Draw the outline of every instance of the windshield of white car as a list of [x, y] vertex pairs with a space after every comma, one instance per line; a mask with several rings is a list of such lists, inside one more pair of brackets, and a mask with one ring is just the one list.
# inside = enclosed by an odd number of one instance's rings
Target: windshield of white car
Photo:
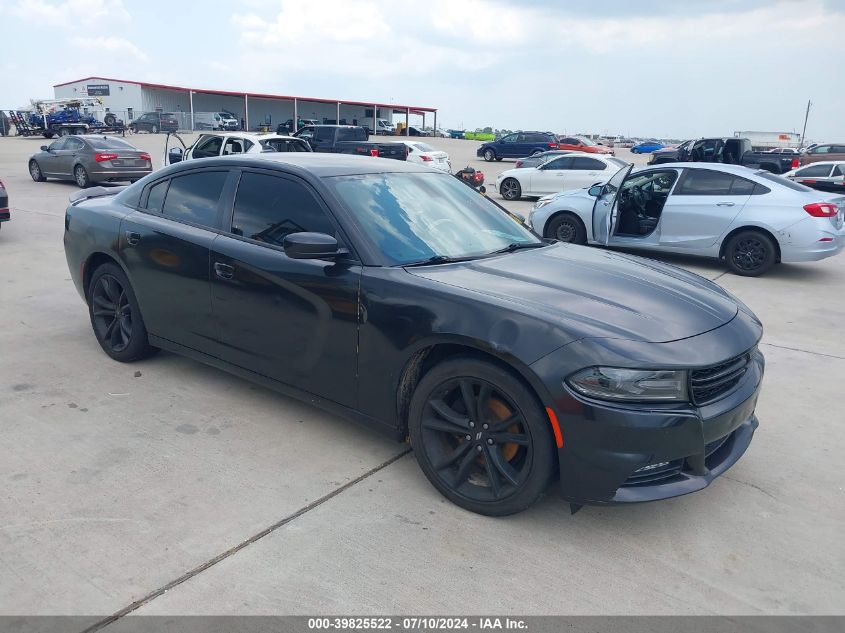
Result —
[[813, 192], [813, 189], [784, 177], [777, 175], [765, 170], [755, 171], [755, 175], [793, 190], [803, 192]]
[[542, 241], [522, 224], [485, 197], [452, 176], [433, 173], [378, 173], [363, 175], [330, 177], [325, 180], [352, 215], [361, 231], [383, 256], [389, 265], [403, 265], [422, 262], [432, 264], [449, 260], [485, 257], [506, 248], [514, 249], [510, 244], [543, 245]]

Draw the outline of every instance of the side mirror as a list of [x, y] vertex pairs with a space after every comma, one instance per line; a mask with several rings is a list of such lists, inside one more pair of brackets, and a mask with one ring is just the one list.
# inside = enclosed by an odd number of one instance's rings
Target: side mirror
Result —
[[602, 184], [593, 184], [588, 190], [588, 195], [595, 197], [600, 197], [604, 188]]
[[336, 238], [327, 234], [312, 232], [300, 232], [287, 235], [284, 239], [283, 246], [286, 255], [293, 259], [323, 259], [336, 257], [340, 252], [339, 246]]
[[49, 149], [47, 145], [44, 145], [40, 146], [41, 151], [49, 151]]
[[169, 164], [174, 164], [182, 161], [183, 157], [183, 153], [181, 149], [177, 147], [169, 149], [168, 156], [168, 160]]

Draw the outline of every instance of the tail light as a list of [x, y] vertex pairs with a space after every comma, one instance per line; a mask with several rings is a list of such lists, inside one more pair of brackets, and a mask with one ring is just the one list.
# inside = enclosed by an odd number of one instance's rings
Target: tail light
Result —
[[553, 142], [551, 142], [547, 144], [550, 149], [556, 149], [558, 148], [558, 144]]
[[797, 169], [799, 166], [799, 159], [797, 158], [793, 158], [791, 162], [791, 169]]
[[427, 162], [434, 160], [429, 156], [424, 154], [421, 154], [420, 157], [422, 161]]
[[116, 153], [97, 153], [94, 157], [96, 162], [101, 162], [110, 161], [119, 157]]
[[140, 159], [143, 160], [147, 161], [151, 161], [151, 158], [149, 154], [147, 153], [143, 153], [140, 155]]
[[524, 161], [518, 160], [517, 160], [515, 164], [515, 168], [519, 168], [522, 166], [523, 162]]
[[817, 181], [815, 180], [809, 180], [805, 179], [798, 181], [802, 184], [806, 185], [817, 184]]
[[379, 157], [379, 149], [377, 148], [371, 148], [369, 153], [371, 157]]
[[838, 207], [831, 203], [812, 203], [804, 206], [804, 210], [810, 215], [814, 217], [833, 217], [837, 215], [838, 211]]

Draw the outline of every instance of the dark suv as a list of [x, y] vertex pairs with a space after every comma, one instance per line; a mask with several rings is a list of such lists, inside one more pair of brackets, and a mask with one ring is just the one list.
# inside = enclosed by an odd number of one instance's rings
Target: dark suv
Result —
[[134, 132], [145, 131], [155, 133], [162, 131], [176, 132], [179, 126], [178, 121], [173, 113], [148, 112], [141, 115], [128, 126]]
[[500, 160], [504, 158], [520, 158], [537, 154], [550, 150], [558, 149], [558, 140], [556, 135], [549, 132], [532, 132], [517, 132], [506, 135], [496, 140], [482, 144], [477, 151], [477, 156], [482, 157], [487, 161]]

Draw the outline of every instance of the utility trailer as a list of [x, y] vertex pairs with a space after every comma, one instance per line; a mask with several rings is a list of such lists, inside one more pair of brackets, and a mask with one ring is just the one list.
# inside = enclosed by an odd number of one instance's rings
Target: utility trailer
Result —
[[85, 98], [31, 101], [32, 109], [27, 113], [19, 111], [12, 118], [20, 134], [26, 136], [39, 134], [46, 138], [89, 133], [125, 133], [126, 125], [112, 113], [106, 112], [102, 122], [92, 115], [84, 113], [83, 108], [93, 107], [98, 110], [103, 107], [100, 98], [89, 97]]

